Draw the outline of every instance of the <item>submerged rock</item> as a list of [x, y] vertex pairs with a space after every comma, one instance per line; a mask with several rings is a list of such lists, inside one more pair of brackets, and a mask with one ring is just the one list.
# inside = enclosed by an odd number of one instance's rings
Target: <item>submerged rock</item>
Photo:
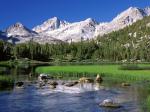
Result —
[[124, 87], [131, 86], [129, 83], [122, 83], [121, 85]]
[[49, 81], [48, 84], [56, 86], [59, 84], [55, 81]]
[[66, 82], [62, 82], [61, 85], [64, 85], [65, 83]]
[[48, 75], [46, 74], [40, 74], [38, 78], [39, 81], [46, 81], [48, 79]]
[[94, 80], [89, 78], [83, 77], [79, 79], [79, 82], [82, 83], [93, 83], [94, 81]]
[[44, 82], [40, 82], [39, 85], [40, 88], [46, 85]]
[[102, 78], [98, 73], [97, 76], [95, 80], [97, 83], [100, 83], [104, 80]]
[[50, 87], [49, 85], [50, 89], [55, 89], [56, 87], [56, 85], [50, 85]]
[[76, 85], [77, 83], [78, 85], [78, 81], [73, 81], [75, 82], [69, 82], [65, 84], [64, 85], [64, 86], [71, 87]]
[[111, 99], [106, 99], [101, 103], [98, 105], [102, 107], [115, 108], [120, 108], [121, 106], [117, 103], [116, 103]]
[[54, 77], [53, 76], [49, 76], [46, 74], [40, 74], [38, 78], [38, 81], [42, 81], [47, 82], [49, 80], [54, 79]]
[[24, 86], [24, 82], [16, 82], [15, 86], [16, 84], [16, 87], [20, 87], [19, 88]]

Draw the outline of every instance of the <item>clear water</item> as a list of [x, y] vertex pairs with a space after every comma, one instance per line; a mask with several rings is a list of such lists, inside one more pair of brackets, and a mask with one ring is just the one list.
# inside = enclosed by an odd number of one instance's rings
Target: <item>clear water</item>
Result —
[[[7, 92], [5, 91], [0, 93], [0, 110], [3, 110], [3, 112], [141, 112], [141, 108], [139, 104], [137, 103], [139, 99], [138, 100], [138, 95], [135, 95], [133, 89], [128, 89], [124, 90], [120, 89], [114, 90], [116, 89], [104, 89], [97, 91], [90, 91], [79, 93], [72, 93], [58, 92], [51, 90], [47, 88], [43, 89], [38, 89], [34, 86], [29, 86], [23, 89], [15, 89], [12, 91]], [[110, 109], [99, 107], [99, 103], [105, 99], [108, 99], [106, 98], [110, 98], [118, 102], [122, 105], [122, 107], [118, 109]]]
[[[120, 82], [117, 82], [117, 80], [107, 80], [102, 83], [102, 84], [98, 85], [88, 84], [81, 85], [77, 85], [68, 89], [61, 87], [63, 86], [59, 86], [54, 90], [52, 90], [47, 86], [43, 88], [39, 88], [38, 89], [37, 84], [34, 84], [26, 85], [25, 88], [20, 89], [16, 88], [13, 88], [13, 90], [7, 91], [1, 91], [0, 94], [0, 112], [149, 112], [145, 110], [147, 108], [143, 106], [143, 104], [150, 92], [146, 89], [144, 84], [139, 83], [135, 83], [130, 87], [128, 87], [124, 88], [120, 86]], [[38, 78], [36, 77], [32, 77], [34, 78], [29, 77], [30, 70], [22, 70], [18, 70], [22, 72], [14, 72], [18, 74], [16, 76], [15, 74], [16, 80], [17, 81], [34, 81]], [[108, 99], [108, 98], [112, 99], [116, 102], [118, 102], [121, 106], [121, 108], [114, 109], [101, 107], [99, 105], [104, 99]]]

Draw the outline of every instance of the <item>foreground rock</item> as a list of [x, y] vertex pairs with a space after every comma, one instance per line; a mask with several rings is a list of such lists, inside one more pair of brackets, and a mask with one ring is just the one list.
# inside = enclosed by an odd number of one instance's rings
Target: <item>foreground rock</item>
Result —
[[24, 86], [24, 82], [16, 82], [15, 86], [16, 84], [16, 87], [21, 88]]
[[75, 82], [69, 82], [65, 84], [64, 85], [64, 86], [71, 87], [76, 85], [77, 83], [78, 85], [78, 81], [73, 81]]
[[97, 83], [100, 83], [104, 80], [102, 78], [98, 73], [97, 76], [95, 80]]
[[93, 83], [94, 81], [94, 80], [89, 78], [83, 77], [79, 79], [79, 82], [82, 83]]
[[43, 82], [39, 82], [38, 84], [39, 88], [41, 88], [45, 86], [46, 84]]
[[50, 89], [55, 89], [56, 87], [56, 85], [50, 85], [50, 87], [49, 85]]
[[121, 84], [123, 88], [124, 87], [132, 86], [128, 83], [123, 83]]
[[55, 81], [49, 81], [48, 84], [50, 85], [57, 86], [59, 84]]
[[41, 82], [48, 82], [46, 81], [50, 80], [55, 78], [53, 76], [49, 76], [46, 74], [40, 74], [38, 78], [38, 81]]
[[120, 108], [121, 106], [117, 103], [116, 103], [111, 99], [107, 99], [105, 100], [101, 103], [98, 105], [102, 107], [115, 108]]
[[46, 74], [40, 74], [38, 78], [39, 81], [46, 81], [48, 79], [48, 75]]

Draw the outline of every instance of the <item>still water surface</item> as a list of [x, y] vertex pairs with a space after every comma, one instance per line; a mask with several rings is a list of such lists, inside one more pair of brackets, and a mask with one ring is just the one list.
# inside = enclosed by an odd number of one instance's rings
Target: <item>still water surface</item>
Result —
[[[29, 74], [31, 73], [33, 69], [29, 68], [22, 68], [24, 69], [19, 68], [19, 70], [11, 70], [11, 76], [13, 71], [14, 74], [15, 72], [16, 81], [24, 81], [28, 83], [25, 86], [25, 88], [19, 89], [14, 87], [13, 90], [7, 91], [9, 90], [1, 91], [0, 94], [0, 108], [1, 112], [143, 112], [148, 112], [144, 106], [143, 104], [149, 94], [149, 90], [145, 86], [145, 84], [140, 82], [132, 84], [132, 85], [133, 86], [124, 88], [120, 86], [120, 82], [117, 82], [117, 80], [106, 79], [102, 84], [85, 84], [83, 85], [79, 84], [74, 87], [69, 88], [65, 88], [61, 85], [60, 85], [54, 90], [52, 90], [47, 86], [43, 88], [38, 88], [38, 84], [34, 83], [37, 79], [38, 78], [34, 76], [30, 77]], [[108, 98], [112, 99], [117, 102], [123, 107], [116, 109], [105, 108], [99, 107], [99, 103]], [[61, 83], [61, 80], [57, 81]]]

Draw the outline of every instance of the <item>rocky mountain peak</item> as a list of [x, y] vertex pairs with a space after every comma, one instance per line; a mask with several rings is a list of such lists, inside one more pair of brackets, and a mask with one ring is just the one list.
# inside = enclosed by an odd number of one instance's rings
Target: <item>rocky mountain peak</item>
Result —
[[85, 21], [85, 22], [90, 23], [94, 25], [98, 24], [99, 23], [94, 20], [95, 19], [89, 18], [87, 18]]
[[13, 27], [19, 28], [23, 28], [24, 27], [22, 23], [18, 22], [12, 26], [15, 26]]
[[121, 22], [125, 24], [132, 24], [132, 23], [137, 21], [137, 20], [141, 19], [146, 15], [144, 11], [143, 10], [136, 7], [132, 7], [128, 8], [128, 9], [124, 11], [115, 18], [114, 17], [113, 21]]
[[23, 36], [32, 35], [30, 34], [35, 33], [29, 29], [19, 22], [16, 23], [12, 25], [6, 29], [6, 32], [8, 36], [17, 36], [15, 35], [19, 36]]
[[34, 31], [39, 33], [48, 31], [52, 31], [56, 29], [61, 28], [69, 24], [68, 22], [64, 21], [62, 21], [56, 17], [52, 17], [54, 18], [51, 18], [44, 22], [44, 23], [33, 28], [33, 32]]
[[133, 22], [140, 18], [144, 18], [142, 17], [146, 15], [145, 14], [143, 10], [136, 7], [132, 7], [128, 8], [128, 9], [124, 11], [115, 18], [114, 17], [113, 21], [118, 21], [127, 19], [131, 19], [130, 20], [129, 22]]
[[146, 7], [144, 10], [144, 11], [148, 17], [149, 15], [150, 17], [150, 7]]
[[62, 20], [56, 17], [51, 18], [44, 22], [42, 24], [35, 27], [31, 30], [27, 28], [19, 22], [7, 28], [6, 33], [8, 36], [12, 36], [17, 38], [20, 42], [25, 42], [33, 38], [38, 42], [41, 43], [52, 42], [53, 39], [65, 41], [69, 42], [70, 40], [76, 42], [81, 41], [81, 38], [85, 40], [93, 39], [93, 38], [98, 36], [98, 35], [102, 36], [102, 35], [110, 33], [110, 32], [119, 30], [129, 25], [131, 25], [135, 22], [142, 19], [146, 16], [150, 16], [150, 7], [146, 7], [145, 9], [141, 9], [136, 7], [131, 7], [126, 10], [122, 12], [111, 21], [109, 22], [99, 23], [95, 21], [95, 20], [91, 18], [78, 22], [69, 23], [69, 22]]

